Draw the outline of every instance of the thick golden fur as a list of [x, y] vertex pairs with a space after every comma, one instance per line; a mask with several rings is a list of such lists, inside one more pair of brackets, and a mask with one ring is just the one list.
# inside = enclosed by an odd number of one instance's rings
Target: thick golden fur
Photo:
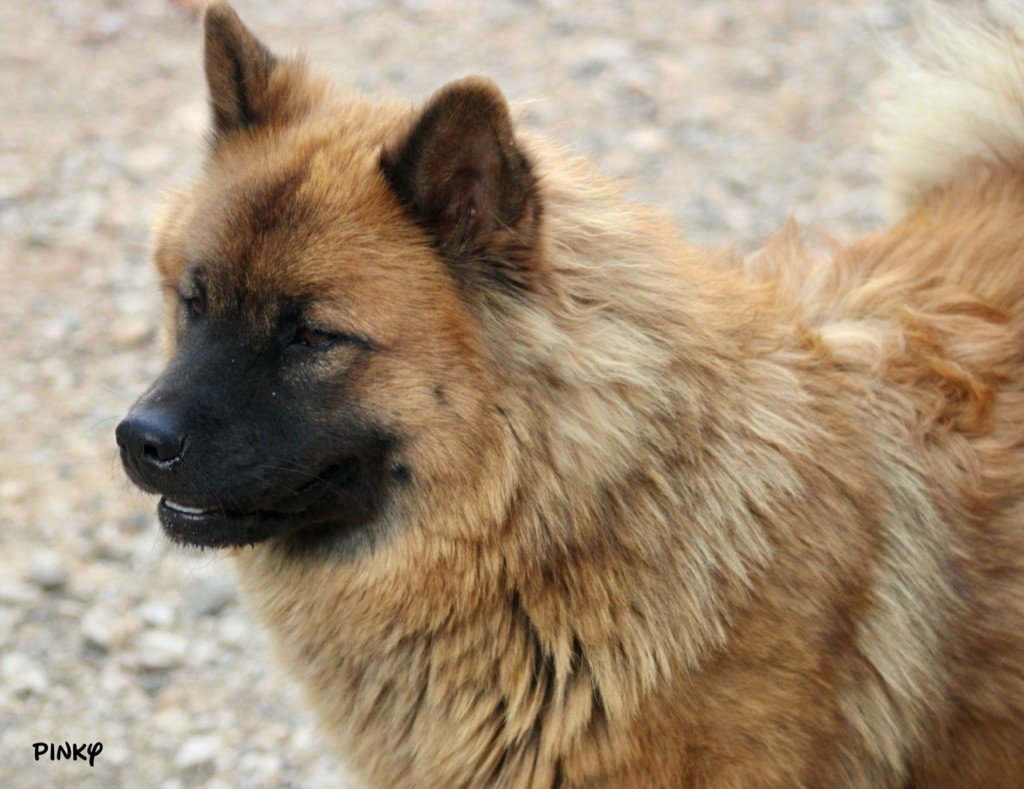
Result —
[[[510, 293], [456, 277], [381, 175], [381, 154], [400, 146], [419, 112], [331, 93], [292, 62], [272, 77], [287, 111], [216, 144], [203, 182], [173, 200], [158, 231], [157, 264], [172, 283], [195, 245], [239, 232], [234, 216], [297, 170], [304, 173], [296, 193], [325, 219], [296, 239], [275, 228], [246, 276], [254, 288], [302, 280], [332, 297], [329, 319], [371, 326], [389, 350], [357, 382], [368, 408], [402, 426], [410, 484], [390, 498], [374, 540], [352, 555], [325, 557], [289, 553], [271, 542], [234, 551], [245, 589], [341, 751], [374, 786], [785, 786], [1024, 786], [1024, 120], [1022, 47], [988, 47], [1013, 90], [992, 93], [1014, 143], [993, 155], [970, 143], [949, 172], [901, 174], [897, 190], [907, 214], [892, 230], [836, 249], [830, 260], [811, 259], [790, 232], [740, 270], [689, 246], [582, 162], [519, 134], [534, 177], [535, 235], [514, 265], [525, 286]], [[918, 124], [916, 103], [888, 109], [890, 128]], [[233, 11], [217, 4], [208, 14], [208, 30], [234, 24]], [[985, 134], [984, 113], [955, 122], [958, 146], [965, 128]], [[498, 108], [501, 96], [484, 81], [463, 84]], [[952, 144], [929, 138], [889, 137], [889, 147]], [[1019, 43], [1018, 32], [966, 39]], [[969, 59], [953, 34], [940, 42]]]

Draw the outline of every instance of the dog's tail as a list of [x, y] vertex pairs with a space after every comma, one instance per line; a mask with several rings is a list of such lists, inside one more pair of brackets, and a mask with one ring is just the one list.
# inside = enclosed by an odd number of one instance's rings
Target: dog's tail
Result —
[[922, 17], [920, 46], [892, 55], [893, 95], [882, 106], [877, 144], [886, 192], [886, 209], [894, 219], [904, 216], [933, 189], [943, 186], [969, 167], [984, 162], [1024, 169], [1024, 5], [1015, 0], [993, 2], [985, 15], [932, 3]]

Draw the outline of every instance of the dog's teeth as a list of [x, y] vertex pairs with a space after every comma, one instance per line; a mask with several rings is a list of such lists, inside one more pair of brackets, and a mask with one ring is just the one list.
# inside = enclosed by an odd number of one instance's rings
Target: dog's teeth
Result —
[[166, 500], [166, 505], [173, 510], [188, 514], [203, 514], [208, 511], [206, 509], [190, 507], [170, 500]]

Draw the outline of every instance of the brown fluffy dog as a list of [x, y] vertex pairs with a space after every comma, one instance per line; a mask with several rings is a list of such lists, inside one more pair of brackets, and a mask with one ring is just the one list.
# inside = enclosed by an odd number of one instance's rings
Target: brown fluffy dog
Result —
[[156, 263], [168, 293], [172, 363], [117, 430], [125, 464], [134, 481], [159, 494], [163, 529], [178, 542], [231, 548], [247, 590], [340, 748], [375, 786], [891, 786], [1024, 786], [1024, 93], [1022, 19], [1006, 18], [997, 28], [936, 15], [929, 58], [900, 65], [907, 87], [887, 111], [883, 144], [902, 218], [892, 230], [838, 250], [830, 262], [808, 260], [794, 242], [776, 243], [742, 272], [690, 247], [582, 163], [514, 130], [504, 98], [490, 82], [471, 78], [445, 86], [418, 111], [333, 93], [298, 62], [275, 57], [220, 3], [206, 13], [206, 63], [214, 120], [208, 165], [197, 185], [173, 198], [157, 232]]

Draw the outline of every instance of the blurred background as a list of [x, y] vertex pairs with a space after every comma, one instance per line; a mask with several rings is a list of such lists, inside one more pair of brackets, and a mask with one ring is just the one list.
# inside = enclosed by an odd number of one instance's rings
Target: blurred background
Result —
[[[236, 595], [232, 567], [215, 553], [171, 550], [158, 535], [153, 502], [128, 487], [116, 456], [112, 428], [161, 366], [157, 336], [160, 295], [148, 258], [149, 227], [162, 193], [197, 173], [206, 121], [198, 0], [4, 0], [0, 5], [0, 729], [0, 784], [7, 786], [357, 786], [342, 764], [328, 753], [291, 682], [276, 668], [265, 637]], [[878, 190], [870, 152], [870, 107], [885, 88], [880, 52], [884, 41], [908, 36], [912, 0], [674, 0], [499, 0], [476, 4], [446, 0], [237, 0], [236, 7], [256, 33], [280, 53], [305, 50], [313, 67], [367, 90], [418, 101], [446, 81], [469, 73], [489, 74], [523, 110], [526, 125], [595, 158], [604, 172], [632, 180], [632, 194], [673, 216], [689, 239], [724, 250], [753, 251], [791, 216], [845, 238], [879, 227]], [[33, 759], [33, 742], [103, 743], [94, 764]]]

